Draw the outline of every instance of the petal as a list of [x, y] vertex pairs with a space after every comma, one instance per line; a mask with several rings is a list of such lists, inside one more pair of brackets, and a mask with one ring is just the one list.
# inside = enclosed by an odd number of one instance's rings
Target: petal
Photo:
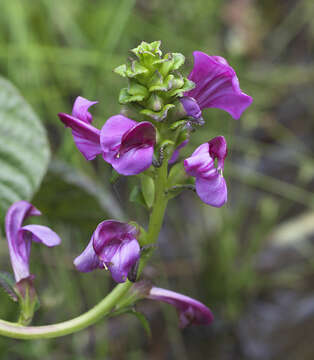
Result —
[[122, 115], [116, 115], [109, 118], [104, 125], [101, 130], [100, 138], [100, 142], [103, 154], [104, 160], [111, 164], [112, 159], [117, 155], [122, 139], [123, 135], [135, 125], [138, 124], [134, 121]]
[[99, 130], [88, 123], [78, 119], [74, 117], [64, 113], [59, 113], [58, 115], [61, 121], [68, 127], [72, 128], [72, 134], [77, 147], [79, 150], [87, 160], [91, 160], [95, 158], [99, 154], [101, 153], [100, 140], [100, 130]]
[[189, 76], [189, 79], [193, 81], [197, 86], [193, 89], [189, 91], [184, 95], [194, 98], [198, 103], [201, 109], [214, 107], [227, 111], [234, 119], [239, 119], [242, 113], [253, 101], [251, 97], [242, 92], [239, 86], [239, 82], [235, 72], [232, 67], [228, 64], [226, 60], [221, 57], [215, 56], [209, 56], [202, 52], [196, 51], [193, 53], [194, 57], [194, 66], [192, 71]]
[[123, 242], [117, 250], [114, 256], [112, 257], [110, 265], [108, 266], [114, 280], [119, 283], [127, 281], [126, 280], [129, 272], [132, 267], [138, 260], [140, 256], [140, 247], [138, 241], [135, 239], [134, 239]]
[[110, 262], [112, 257], [113, 257], [120, 246], [122, 241], [134, 239], [137, 235], [138, 231], [135, 226], [125, 223], [113, 220], [107, 220], [100, 223], [97, 227], [93, 235], [93, 244], [94, 250], [98, 257], [104, 262]]
[[202, 115], [201, 109], [200, 108], [197, 102], [194, 98], [187, 96], [185, 96], [180, 99], [181, 103], [182, 104], [187, 115], [192, 117], [196, 119], [199, 119]]
[[93, 236], [92, 238], [85, 249], [79, 256], [75, 258], [74, 262], [73, 262], [77, 270], [81, 272], [89, 272], [98, 268], [102, 268], [103, 264], [99, 259], [94, 250], [93, 245]]
[[223, 171], [224, 165], [224, 161], [227, 155], [228, 150], [227, 149], [227, 144], [225, 138], [222, 136], [218, 136], [209, 141], [209, 152], [210, 156], [214, 159], [218, 158], [218, 167], [222, 169]]
[[206, 177], [210, 177], [216, 174], [217, 170], [214, 165], [214, 161], [211, 157], [209, 153], [209, 143], [204, 143], [197, 148], [190, 157], [184, 160], [184, 166], [187, 173], [192, 176], [199, 177], [199, 176]]
[[40, 211], [31, 204], [26, 201], [17, 201], [8, 209], [5, 220], [5, 227], [9, 250], [11, 262], [15, 277], [16, 281], [17, 282], [24, 278], [30, 276], [29, 269], [29, 264], [30, 246], [31, 242], [27, 239], [25, 240], [22, 233], [20, 231], [23, 221], [30, 216], [36, 216], [41, 215]]
[[72, 111], [72, 116], [79, 119], [84, 122], [88, 123], [89, 125], [92, 121], [92, 116], [88, 111], [89, 107], [98, 103], [98, 101], [90, 101], [84, 98], [79, 96], [80, 97], [77, 97], [74, 103]]
[[205, 203], [212, 206], [217, 207], [221, 207], [226, 203], [227, 199], [227, 189], [225, 181], [223, 177], [217, 172], [216, 176], [209, 178], [205, 178], [197, 177], [195, 185], [196, 185], [196, 191], [201, 200]]
[[184, 327], [190, 324], [202, 325], [206, 325], [211, 323], [214, 318], [210, 309], [200, 302], [194, 299], [184, 295], [168, 290], [156, 287], [152, 287], [150, 291], [149, 298], [155, 300], [161, 301], [172, 305], [176, 307], [179, 313], [180, 326]]
[[138, 123], [123, 135], [120, 146], [119, 150], [119, 154], [122, 155], [134, 148], [145, 147], [151, 147], [155, 145], [156, 141], [156, 131], [154, 126], [149, 122], [142, 122]]
[[58, 245], [62, 242], [61, 241], [60, 237], [53, 231], [48, 227], [40, 225], [28, 225], [21, 228], [22, 232], [28, 232], [32, 234], [32, 240], [36, 242], [40, 242], [49, 247], [53, 247]]
[[153, 146], [150, 147], [134, 148], [129, 151], [118, 158], [111, 159], [111, 164], [116, 171], [121, 174], [126, 176], [139, 174], [147, 169], [151, 166], [153, 159], [153, 155], [154, 151]]

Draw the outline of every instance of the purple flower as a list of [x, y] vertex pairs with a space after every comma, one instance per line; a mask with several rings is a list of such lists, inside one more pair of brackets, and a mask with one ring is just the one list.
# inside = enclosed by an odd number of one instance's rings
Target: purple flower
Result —
[[223, 57], [215, 56], [211, 56], [199, 51], [194, 51], [194, 67], [188, 78], [196, 84], [195, 88], [185, 93], [185, 97], [180, 100], [188, 115], [197, 119], [201, 117], [201, 110], [205, 108], [219, 108], [226, 111], [235, 119], [239, 119], [242, 113], [252, 102], [252, 98], [241, 91], [238, 79], [234, 70]]
[[156, 287], [152, 287], [148, 296], [149, 299], [161, 301], [175, 306], [179, 314], [179, 319], [180, 327], [183, 328], [190, 324], [201, 325], [207, 325], [211, 323], [214, 318], [209, 308], [204, 305], [196, 300], [184, 295], [168, 290]]
[[24, 220], [31, 216], [38, 216], [42, 213], [31, 204], [25, 201], [17, 201], [8, 209], [5, 220], [5, 227], [12, 267], [13, 269], [16, 282], [19, 282], [24, 279], [33, 277], [31, 276], [29, 268], [29, 261], [31, 246], [31, 241], [42, 243], [48, 247], [52, 247], [60, 244], [61, 240], [57, 234], [48, 227], [40, 225], [30, 225], [22, 226]]
[[[215, 207], [220, 207], [226, 203], [227, 199], [227, 189], [225, 181], [222, 174], [224, 167], [224, 161], [227, 155], [227, 147], [225, 139], [223, 136], [219, 136], [212, 139], [212, 140], [201, 145], [196, 149], [190, 157], [184, 160], [184, 166], [187, 173], [192, 176], [196, 177], [196, 192], [203, 202]], [[215, 166], [215, 159], [217, 159], [217, 169]]]
[[152, 163], [154, 150], [154, 146], [156, 141], [156, 131], [154, 127], [151, 123], [146, 121], [138, 123], [122, 115], [116, 115], [109, 118], [104, 125], [101, 131], [100, 140], [104, 160], [111, 164], [116, 171], [123, 175], [135, 175], [149, 168]]
[[126, 281], [128, 273], [132, 267], [138, 260], [140, 256], [140, 247], [136, 238], [138, 234], [138, 231], [136, 227], [132, 225], [113, 220], [107, 220], [100, 223], [93, 234], [89, 243], [81, 255], [80, 255], [74, 260], [74, 264], [79, 272], [89, 272], [98, 268], [104, 269], [109, 269], [114, 280], [119, 283]]
[[122, 115], [116, 115], [109, 118], [100, 131], [91, 125], [92, 119], [91, 114], [87, 111], [90, 106], [97, 102], [91, 102], [78, 96], [73, 107], [72, 115], [62, 113], [58, 114], [61, 120], [66, 126], [71, 127], [74, 140], [78, 148], [87, 160], [93, 160], [97, 155], [102, 153], [104, 160], [111, 164], [116, 171], [123, 175], [135, 175], [149, 168], [152, 163], [153, 158], [154, 146], [156, 142], [156, 131], [153, 125], [149, 122], [137, 122]]

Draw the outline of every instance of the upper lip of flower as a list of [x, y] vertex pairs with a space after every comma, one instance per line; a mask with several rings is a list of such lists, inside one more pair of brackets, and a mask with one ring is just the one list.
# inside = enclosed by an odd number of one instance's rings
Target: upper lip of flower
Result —
[[252, 103], [253, 99], [242, 91], [239, 85], [239, 81], [234, 70], [223, 57], [215, 56], [210, 56], [200, 51], [196, 51], [193, 53], [194, 57], [194, 66], [188, 78], [195, 83], [196, 87], [183, 95], [193, 98], [198, 104], [201, 110], [208, 107], [215, 107], [227, 111], [234, 119], [239, 119], [243, 111]]

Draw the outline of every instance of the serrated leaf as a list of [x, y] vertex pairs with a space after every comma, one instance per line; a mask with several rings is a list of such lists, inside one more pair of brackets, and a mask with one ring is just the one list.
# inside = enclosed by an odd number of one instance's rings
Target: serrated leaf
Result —
[[130, 95], [128, 91], [128, 88], [122, 88], [119, 94], [119, 103], [122, 104], [126, 104], [132, 102], [138, 101], [142, 101], [145, 97], [145, 95], [139, 94], [134, 95]]
[[2, 271], [0, 271], [0, 285], [5, 291], [13, 301], [17, 302], [18, 301], [18, 297], [15, 290], [15, 281], [13, 275], [9, 273]]
[[21, 200], [30, 200], [38, 188], [47, 169], [50, 156], [49, 146], [45, 130], [36, 114], [19, 93], [17, 89], [7, 80], [0, 78], [0, 133], [1, 137], [0, 146], [0, 224], [2, 224], [4, 216], [9, 206], [16, 201]]

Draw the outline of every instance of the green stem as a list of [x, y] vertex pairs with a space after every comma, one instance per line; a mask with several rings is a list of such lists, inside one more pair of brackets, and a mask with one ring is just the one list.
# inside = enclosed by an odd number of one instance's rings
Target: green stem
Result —
[[164, 158], [161, 168], [157, 168], [157, 175], [155, 181], [155, 200], [149, 222], [148, 231], [146, 240], [146, 244], [152, 244], [156, 242], [158, 238], [163, 221], [165, 211], [167, 206], [168, 200], [165, 191], [167, 187], [167, 176], [168, 162], [166, 158]]
[[85, 313], [71, 320], [55, 324], [43, 326], [31, 326], [27, 327], [18, 325], [18, 324], [0, 320], [0, 335], [18, 339], [25, 339], [29, 340], [33, 339], [52, 338], [58, 337], [73, 333], [83, 329], [95, 323], [105, 315], [108, 314], [119, 301], [128, 291], [132, 285], [132, 283], [128, 281], [118, 285], [100, 302], [94, 307]]
[[[110, 312], [115, 306], [119, 304], [132, 286], [132, 282], [126, 281], [125, 283], [117, 285], [107, 296], [94, 307], [85, 313], [71, 320], [55, 324], [43, 326], [22, 326], [16, 323], [0, 320], [0, 335], [12, 338], [29, 340], [33, 339], [52, 338], [63, 336], [79, 331], [95, 323]], [[167, 174], [168, 160], [164, 159], [162, 166], [157, 169], [157, 173], [155, 181], [155, 200], [149, 223], [146, 244], [152, 244], [156, 242], [163, 222], [164, 215], [167, 205], [168, 199], [165, 193], [167, 185]], [[148, 256], [140, 263], [139, 275], [149, 258]]]

